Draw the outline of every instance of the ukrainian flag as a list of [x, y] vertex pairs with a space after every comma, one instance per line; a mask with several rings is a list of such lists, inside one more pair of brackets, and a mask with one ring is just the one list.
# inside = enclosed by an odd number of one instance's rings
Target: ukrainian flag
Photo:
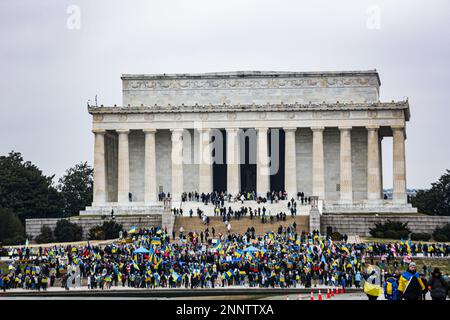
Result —
[[246, 258], [250, 261], [252, 261], [253, 257], [251, 253], [248, 251], [246, 253]]
[[134, 226], [127, 232], [130, 234], [136, 233], [137, 231], [137, 230], [136, 226]]
[[234, 253], [235, 257], [237, 257], [238, 258], [242, 256], [242, 251], [238, 250], [235, 250]]
[[220, 241], [218, 242], [217, 243], [215, 247], [217, 251], [220, 251], [221, 250], [223, 246], [221, 242]]
[[228, 277], [234, 276], [234, 272], [231, 268], [230, 270], [225, 273], [229, 276]]
[[349, 256], [350, 254], [350, 253], [347, 247], [343, 246], [342, 245], [341, 250], [345, 251]]
[[408, 254], [411, 254], [411, 250], [412, 252], [411, 247], [411, 240], [410, 242], [409, 240], [405, 242], [407, 248]]
[[161, 245], [161, 239], [158, 237], [153, 237], [151, 241], [151, 245]]

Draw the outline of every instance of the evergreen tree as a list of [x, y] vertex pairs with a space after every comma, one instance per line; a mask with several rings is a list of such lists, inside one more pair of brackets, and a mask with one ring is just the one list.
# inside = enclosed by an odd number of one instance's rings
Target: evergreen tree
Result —
[[418, 208], [418, 212], [426, 214], [433, 215], [450, 216], [450, 170], [446, 170], [446, 173], [440, 177], [438, 181], [432, 184], [430, 189], [426, 190], [419, 190], [416, 195], [411, 201], [413, 206]]
[[93, 169], [85, 162], [74, 165], [76, 166], [67, 170], [65, 175], [60, 179], [58, 188], [62, 196], [64, 211], [64, 216], [67, 217], [79, 214], [79, 211], [92, 204], [93, 198]]
[[26, 218], [48, 218], [61, 216], [62, 211], [62, 203], [61, 198], [57, 190], [53, 185], [53, 176], [45, 176], [37, 167], [28, 161], [24, 161], [20, 153], [12, 151], [8, 156], [0, 156], [0, 208], [10, 208], [19, 218], [23, 224]]

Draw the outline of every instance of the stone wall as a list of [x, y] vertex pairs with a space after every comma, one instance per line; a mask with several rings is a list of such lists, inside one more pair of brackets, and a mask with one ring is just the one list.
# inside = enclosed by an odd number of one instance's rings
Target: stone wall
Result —
[[117, 202], [118, 194], [118, 138], [116, 133], [108, 132], [105, 137], [105, 163], [107, 175], [106, 176], [107, 202]]
[[340, 196], [337, 186], [340, 182], [340, 131], [336, 128], [326, 128], [323, 133], [324, 163], [325, 191], [325, 198], [328, 201], [338, 201]]
[[306, 196], [310, 196], [312, 192], [312, 132], [310, 129], [302, 128], [296, 131], [296, 162], [297, 180], [297, 188], [298, 192], [304, 192]]
[[352, 164], [352, 180], [353, 196], [353, 200], [360, 200], [367, 199], [367, 130], [364, 128], [353, 128], [351, 132], [351, 142]]
[[[122, 224], [124, 230], [128, 230], [134, 226], [141, 228], [155, 226], [160, 226], [162, 223], [162, 215], [155, 215], [144, 216], [146, 215], [137, 216], [116, 216], [115, 221], [120, 224]], [[68, 218], [68, 220], [81, 226], [83, 230], [83, 239], [87, 239], [89, 231], [94, 226], [102, 225], [103, 222], [112, 220], [108, 216], [104, 219], [100, 216], [76, 216]], [[40, 234], [42, 226], [48, 226], [53, 230], [60, 219], [56, 218], [50, 219], [26, 219], [26, 234], [31, 235], [33, 239]]]
[[183, 156], [184, 160], [183, 165], [183, 189], [185, 192], [198, 191], [199, 181], [198, 148], [199, 142], [199, 135], [197, 130], [190, 129], [188, 130], [184, 130], [183, 135]]
[[239, 104], [294, 103], [298, 103], [347, 102], [377, 102], [379, 98], [379, 81], [377, 71], [299, 73], [295, 72], [269, 72], [247, 71], [245, 72], [232, 72], [203, 74], [151, 75], [123, 75], [123, 105], [139, 106], [144, 105], [167, 105], [222, 104]]
[[145, 136], [142, 131], [132, 130], [129, 135], [129, 154], [130, 176], [130, 191], [132, 194], [132, 198], [133, 202], [143, 202], [144, 200], [145, 172], [144, 174], [145, 154]]
[[431, 216], [421, 215], [377, 215], [379, 216], [371, 215], [343, 215], [338, 214], [334, 215], [321, 215], [321, 232], [326, 234], [327, 227], [332, 227], [333, 232], [337, 231], [343, 234], [353, 235], [370, 236], [369, 229], [375, 226], [375, 223], [384, 222], [388, 220], [394, 221], [398, 221], [403, 223], [408, 222], [409, 229], [413, 232], [423, 232], [431, 234], [437, 226], [441, 227], [445, 224], [450, 222], [450, 217]]
[[169, 130], [158, 130], [155, 135], [156, 151], [156, 181], [157, 193], [159, 193], [161, 186], [163, 191], [167, 194], [167, 192], [171, 192], [171, 152], [172, 148], [171, 133]]

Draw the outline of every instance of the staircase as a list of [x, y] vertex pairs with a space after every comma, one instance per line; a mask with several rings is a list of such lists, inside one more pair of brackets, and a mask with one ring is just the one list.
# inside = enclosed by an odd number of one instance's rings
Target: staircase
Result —
[[[230, 220], [231, 228], [231, 232], [242, 234], [246, 232], [249, 227], [253, 226], [255, 229], [255, 234], [262, 235], [270, 231], [276, 232], [280, 225], [286, 227], [293, 224], [295, 220], [297, 227], [297, 232], [300, 233], [303, 231], [309, 231], [309, 216], [299, 216], [291, 217], [290, 215], [286, 217], [286, 221], [278, 221], [278, 223], [274, 217], [274, 222], [271, 224], [270, 222], [262, 224], [259, 218], [250, 219], [249, 217], [242, 217], [238, 220], [234, 219]], [[178, 237], [180, 227], [182, 226], [185, 234], [188, 232], [199, 232], [203, 231], [208, 227], [211, 235], [211, 228], [214, 227], [217, 235], [219, 233], [225, 234], [227, 232], [225, 224], [223, 222], [222, 217], [210, 217], [210, 222], [208, 226], [204, 224], [202, 220], [195, 215], [192, 218], [188, 217], [175, 217], [175, 221], [173, 229]]]
[[[243, 204], [239, 201], [233, 202], [229, 202], [225, 201], [224, 205], [227, 210], [230, 206], [234, 212], [244, 206], [254, 209], [265, 207], [268, 215], [269, 209], [273, 216], [278, 213], [283, 212], [290, 217], [290, 212], [287, 207], [288, 200], [278, 201], [278, 203], [272, 203], [268, 202], [259, 204], [255, 201], [246, 200]], [[181, 208], [183, 211], [183, 215], [187, 216], [192, 208], [195, 217], [198, 208], [204, 212], [208, 216], [214, 216], [214, 205], [210, 203], [206, 205], [201, 202], [191, 201], [186, 202], [178, 202], [172, 204], [172, 208]], [[297, 201], [297, 216], [308, 216], [310, 211], [311, 205], [300, 205], [300, 201]]]

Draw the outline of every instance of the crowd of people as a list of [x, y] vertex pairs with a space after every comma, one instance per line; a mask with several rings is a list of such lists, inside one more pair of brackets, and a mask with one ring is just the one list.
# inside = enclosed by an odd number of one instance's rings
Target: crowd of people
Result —
[[[212, 238], [208, 229], [201, 233], [180, 231], [176, 239], [165, 230], [153, 227], [130, 233], [132, 238], [124, 239], [102, 247], [89, 244], [82, 246], [58, 245], [47, 248], [26, 247], [9, 251], [13, 262], [2, 272], [0, 285], [3, 290], [18, 288], [33, 290], [43, 290], [56, 285], [68, 289], [75, 285], [86, 285], [91, 289], [107, 289], [113, 287], [148, 288], [207, 288], [237, 286], [272, 288], [315, 287], [320, 286], [361, 287], [363, 282], [372, 283], [375, 278], [380, 283], [386, 283], [386, 292], [395, 288], [398, 297], [411, 298], [407, 293], [413, 288], [428, 289], [423, 279], [430, 273], [427, 267], [421, 277], [414, 269], [410, 259], [419, 254], [446, 257], [450, 254], [450, 244], [421, 244], [404, 241], [393, 243], [349, 243], [345, 241], [334, 242], [329, 238], [320, 236], [318, 232], [298, 234], [294, 226], [290, 225], [258, 236], [250, 227], [245, 234], [216, 234], [212, 229]], [[436, 269], [427, 283], [433, 287], [447, 282], [438, 281]], [[400, 266], [409, 264], [409, 271], [400, 273]], [[376, 265], [382, 269], [379, 274], [368, 267]]]
[[[206, 205], [210, 204], [216, 207], [222, 207], [225, 205], [225, 201], [230, 202], [239, 202], [243, 203], [248, 200], [255, 201], [259, 204], [262, 203], [275, 203], [281, 200], [289, 200], [288, 193], [285, 191], [269, 191], [263, 196], [258, 196], [256, 191], [246, 191], [235, 194], [227, 192], [220, 192], [200, 193], [196, 191], [184, 192], [181, 195], [181, 202], [200, 202]], [[298, 192], [297, 194], [291, 195], [291, 201], [295, 200], [299, 201], [303, 205], [311, 204], [311, 197], [306, 196], [303, 192]], [[167, 198], [171, 197], [170, 193], [160, 192], [158, 195], [158, 200], [162, 201]]]
[[[222, 217], [224, 223], [230, 222], [231, 219], [236, 219], [238, 220], [242, 217], [248, 216], [250, 219], [257, 218], [263, 223], [285, 221], [287, 216], [285, 211], [281, 211], [273, 215], [270, 209], [267, 209], [265, 205], [259, 206], [257, 208], [253, 208], [250, 206], [242, 206], [238, 209], [234, 209], [230, 206], [226, 207], [223, 194], [214, 193], [212, 194], [205, 195], [206, 202], [210, 201], [211, 198], [214, 206], [211, 209], [210, 215], [217, 217]], [[293, 217], [297, 215], [297, 201], [293, 198], [287, 202], [286, 210]], [[207, 226], [210, 220], [208, 214], [199, 208], [197, 207], [196, 214]], [[172, 213], [176, 216], [183, 216], [184, 212], [182, 208], [172, 208]], [[194, 211], [191, 207], [188, 212], [188, 214], [191, 219], [194, 215]]]

